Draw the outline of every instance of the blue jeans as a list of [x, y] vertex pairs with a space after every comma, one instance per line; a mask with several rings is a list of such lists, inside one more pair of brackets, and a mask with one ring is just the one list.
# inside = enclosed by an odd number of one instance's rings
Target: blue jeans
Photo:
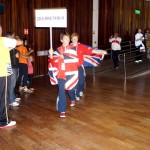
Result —
[[13, 73], [10, 77], [10, 91], [9, 89], [10, 97], [9, 102], [10, 104], [14, 102], [16, 98], [16, 96], [14, 91], [15, 85], [16, 87], [16, 83], [18, 72], [18, 68], [12, 68]]

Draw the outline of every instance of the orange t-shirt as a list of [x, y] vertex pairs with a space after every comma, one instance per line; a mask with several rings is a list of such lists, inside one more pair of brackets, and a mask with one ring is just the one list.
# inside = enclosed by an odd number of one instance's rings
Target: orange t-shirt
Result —
[[[17, 47], [17, 49], [20, 53], [21, 56], [22, 53], [22, 55], [26, 55], [28, 52], [27, 48], [25, 46], [21, 45], [22, 46]], [[28, 62], [27, 58], [25, 58], [20, 56], [19, 58], [19, 63], [27, 64], [27, 60]]]

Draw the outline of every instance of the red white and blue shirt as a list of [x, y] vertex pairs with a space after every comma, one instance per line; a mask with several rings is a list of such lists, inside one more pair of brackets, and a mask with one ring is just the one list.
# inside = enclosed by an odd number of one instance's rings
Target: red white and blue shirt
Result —
[[65, 46], [67, 47], [61, 46], [54, 52], [53, 57], [49, 62], [49, 71], [50, 81], [52, 85], [58, 84], [57, 78], [58, 79], [62, 79], [66, 80], [65, 87], [66, 90], [69, 90], [74, 89], [78, 82], [78, 59], [76, 49], [72, 46]]

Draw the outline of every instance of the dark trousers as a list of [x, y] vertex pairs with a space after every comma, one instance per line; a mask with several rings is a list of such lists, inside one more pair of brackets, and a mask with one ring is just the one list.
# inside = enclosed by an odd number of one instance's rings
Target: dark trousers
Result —
[[85, 81], [85, 71], [83, 66], [79, 66], [81, 67], [78, 67], [78, 74], [79, 80], [77, 86], [76, 92], [76, 96], [79, 97], [79, 93], [84, 91]]
[[116, 51], [112, 50], [112, 56], [114, 67], [114, 68], [118, 67], [118, 61], [119, 61], [118, 57], [119, 51], [117, 49]]
[[135, 60], [141, 60], [142, 58], [142, 52], [140, 52], [140, 47], [142, 47], [142, 45], [138, 45], [140, 46], [136, 47], [136, 53]]
[[10, 121], [8, 114], [8, 107], [9, 95], [9, 91], [8, 93], [10, 86], [10, 76], [6, 77], [0, 77], [0, 126], [4, 126], [8, 124]]
[[27, 86], [27, 82], [28, 72], [28, 68], [27, 64], [20, 63], [19, 66], [19, 80], [18, 78], [19, 82], [19, 86], [23, 86], [21, 87]]
[[[56, 109], [57, 107], [58, 112], [66, 112], [66, 101], [65, 86], [66, 80], [62, 79], [58, 79], [58, 88], [59, 88], [57, 100], [56, 105]], [[71, 102], [72, 101], [75, 100], [75, 91], [73, 88], [72, 90], [68, 90], [68, 94]]]
[[28, 87], [31, 88], [32, 87], [33, 79], [33, 74], [28, 74], [28, 80], [29, 82]]

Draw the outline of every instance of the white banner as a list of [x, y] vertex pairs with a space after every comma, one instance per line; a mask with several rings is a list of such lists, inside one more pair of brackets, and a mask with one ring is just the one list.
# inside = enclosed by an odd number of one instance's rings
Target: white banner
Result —
[[67, 27], [67, 9], [61, 8], [63, 9], [35, 9], [35, 26], [38, 27]]

